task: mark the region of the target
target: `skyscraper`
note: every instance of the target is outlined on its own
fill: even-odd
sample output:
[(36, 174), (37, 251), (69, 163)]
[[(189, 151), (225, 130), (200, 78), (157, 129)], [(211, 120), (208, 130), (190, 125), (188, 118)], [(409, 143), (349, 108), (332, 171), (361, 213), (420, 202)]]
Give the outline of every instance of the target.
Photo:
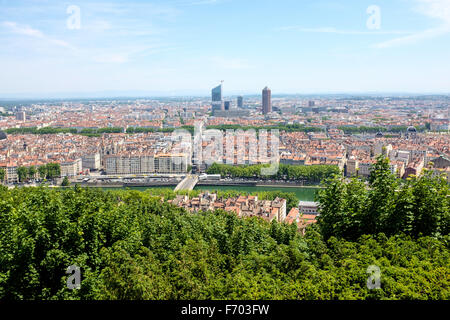
[(222, 91), (222, 84), (212, 89), (212, 110), (223, 110)]
[(16, 120), (23, 121), (27, 120), (26, 119), (26, 113), (24, 111), (20, 111), (16, 113)]
[(230, 110), (231, 108), (231, 101), (225, 101), (224, 104), (224, 109), (226, 110)]
[(243, 108), (243, 98), (242, 96), (238, 96), (237, 99), (237, 107), (239, 108)]
[(267, 114), (271, 112), (272, 112), (271, 94), (271, 90), (267, 87), (265, 87), (262, 92), (262, 108), (263, 114)]
[(222, 84), (212, 89), (212, 101), (222, 101)]

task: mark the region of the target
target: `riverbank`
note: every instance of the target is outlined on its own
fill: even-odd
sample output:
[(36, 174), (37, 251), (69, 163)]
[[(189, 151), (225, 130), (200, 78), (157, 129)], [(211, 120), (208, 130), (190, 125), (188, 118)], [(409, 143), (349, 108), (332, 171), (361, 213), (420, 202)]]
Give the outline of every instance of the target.
[[(298, 188), (323, 188), (318, 185), (308, 185), (279, 181), (262, 182), (256, 181), (247, 181), (209, 180), (202, 180), (197, 183), (197, 186), (206, 187), (224, 186), (225, 187), (231, 186), (236, 187), (265, 187)], [(124, 183), (116, 182), (110, 183), (97, 181), (99, 182), (93, 183), (76, 183), (81, 186), (86, 187), (115, 188), (140, 187), (144, 187), (155, 188), (159, 187), (164, 188), (175, 188), (177, 185), (177, 181), (160, 181), (138, 182), (122, 182)]]
[(222, 180), (218, 181), (204, 180), (198, 182), (196, 186), (234, 186), (257, 187), (272, 187), (295, 188), (323, 188), (319, 185), (311, 185), (299, 184), (294, 182), (276, 181), (265, 182), (253, 181), (230, 181)]
[[(238, 181), (228, 180), (200, 180), (196, 186), (203, 187), (230, 187), (228, 186), (236, 187), (259, 187), (263, 188), (267, 187), (276, 188), (314, 188), (319, 189), (324, 187), (317, 185), (310, 185), (300, 184), (292, 182), (276, 181), (265, 182), (261, 181), (248, 181), (242, 180)], [(104, 181), (98, 181), (94, 183), (90, 182), (72, 182), (70, 186), (78, 185), (83, 187), (102, 188), (120, 188), (137, 187), (160, 188), (175, 188), (180, 181), (158, 181), (136, 182), (120, 182), (116, 181), (112, 182)], [(37, 183), (32, 185), (21, 185), (24, 186), (37, 186)], [(14, 186), (7, 186), (10, 188), (14, 188)], [(61, 186), (57, 184), (53, 186)]]
[[(214, 192), (217, 191), (236, 191), (244, 193), (242, 194), (260, 192), (270, 192), (275, 191), (289, 193), (294, 193), (299, 201), (315, 201), (315, 197), (318, 191), (322, 187), (314, 186), (305, 186), (285, 185), (287, 186), (265, 184), (263, 185), (247, 185), (242, 183), (231, 185), (219, 185), (212, 182), (206, 183), (204, 180), (203, 183), (196, 186), (194, 190)], [(153, 184), (141, 185), (120, 184), (116, 183), (106, 184), (96, 184), (78, 183), (79, 187), (100, 188), (106, 190), (119, 190), (128, 189), (140, 191), (145, 191), (151, 189), (165, 189), (174, 190), (175, 185), (157, 185)], [(61, 188), (68, 188), (64, 187), (53, 185), (48, 187)], [(75, 184), (71, 184), (72, 188)]]
[[(198, 185), (193, 189), (195, 190), (204, 192), (207, 191), (211, 193), (218, 191), (235, 191), (240, 192), (243, 194), (259, 192), (270, 192), (274, 191), (288, 193), (294, 193), (299, 201), (315, 201), (315, 197), (319, 189), (314, 187), (297, 187), (263, 186), (236, 186), (230, 185), (226, 186), (222, 185), (221, 186), (215, 185)], [(168, 189), (173, 190), (173, 188), (169, 188), (164, 186), (149, 186), (145, 187), (139, 186), (133, 187), (102, 187), (103, 189), (108, 190), (118, 190), (127, 189), (140, 191), (144, 191), (154, 189)]]
[(209, 183), (198, 183), (197, 186), (204, 187), (215, 187), (213, 186), (224, 187), (232, 186), (239, 187), (268, 187), (279, 188), (277, 187), (284, 188), (311, 188), (320, 189), (324, 188), (324, 187), (317, 185), (301, 185), (287, 184), (263, 183), (254, 184), (246, 183), (227, 183), (229, 184), (218, 183), (216, 184), (211, 182)]
[(319, 188), (315, 187), (304, 187), (306, 186), (299, 187), (295, 187), (291, 186), (287, 187), (273, 186), (235, 186), (227, 185), (229, 186), (220, 185), (222, 186), (214, 185), (207, 186), (205, 185), (198, 185), (193, 189), (196, 190), (213, 192), (218, 191), (236, 191), (244, 193), (265, 192), (265, 191), (270, 192), (274, 191), (288, 193), (294, 193), (298, 200), (303, 201), (314, 201)]

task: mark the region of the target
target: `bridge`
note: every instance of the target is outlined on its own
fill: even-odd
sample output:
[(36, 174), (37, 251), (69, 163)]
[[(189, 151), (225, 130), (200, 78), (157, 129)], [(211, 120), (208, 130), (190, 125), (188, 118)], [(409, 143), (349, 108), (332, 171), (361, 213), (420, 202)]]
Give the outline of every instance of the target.
[(194, 188), (198, 182), (199, 178), (197, 175), (194, 175), (188, 174), (176, 187), (174, 190), (175, 192), (177, 191), (186, 190), (190, 191), (194, 189)]

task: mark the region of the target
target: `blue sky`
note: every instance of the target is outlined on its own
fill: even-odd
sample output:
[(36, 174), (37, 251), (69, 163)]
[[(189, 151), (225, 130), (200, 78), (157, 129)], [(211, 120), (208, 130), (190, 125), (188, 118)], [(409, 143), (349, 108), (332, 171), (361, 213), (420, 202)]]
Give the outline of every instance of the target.
[[(220, 80), (224, 80), (225, 93), (258, 93), (266, 84), (276, 93), (400, 92), (423, 93), (450, 93), (450, 0), (227, 0), (103, 1), (0, 0), (0, 96), (69, 94), (103, 92), (135, 92), (181, 94), (207, 94)], [(80, 8), (80, 29), (69, 28), (66, 21), (74, 15), (66, 11), (71, 5)], [(379, 8), (380, 16), (378, 29), (368, 26), (367, 21), (375, 16), (366, 9), (374, 5)]]

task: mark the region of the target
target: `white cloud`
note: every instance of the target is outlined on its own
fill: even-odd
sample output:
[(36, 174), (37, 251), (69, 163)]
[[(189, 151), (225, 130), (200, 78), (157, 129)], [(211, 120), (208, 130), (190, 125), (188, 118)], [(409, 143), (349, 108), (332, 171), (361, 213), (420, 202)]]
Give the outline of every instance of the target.
[(440, 25), (434, 28), (432, 28), (406, 36), (392, 39), (390, 40), (375, 44), (371, 47), (378, 48), (385, 48), (416, 43), (420, 41), (437, 37), (450, 33), (450, 0), (415, 0), (416, 4), (414, 11), (418, 12), (431, 18), (439, 21)]
[(441, 28), (435, 28), (416, 33), (408, 36), (396, 38), (386, 41), (375, 44), (371, 47), (376, 48), (387, 48), (396, 46), (405, 45), (416, 43), (422, 40), (429, 39), (441, 36), (446, 34), (450, 32), (448, 28), (443, 27)]
[(295, 30), (300, 32), (311, 33), (330, 33), (334, 34), (353, 35), (370, 35), (391, 34), (409, 34), (412, 32), (400, 31), (368, 31), (346, 30), (340, 30), (333, 27), (308, 28), (306, 28), (299, 26), (291, 26), (279, 28), (279, 30)]
[(17, 23), (13, 22), (6, 21), (2, 23), (4, 24), (3, 25), (11, 30), (11, 32), (18, 34), (34, 37), (41, 38), (45, 37), (44, 36), (42, 32), (36, 29), (34, 29), (28, 26), (18, 25)]
[[(151, 45), (126, 47), (122, 47), (119, 51), (115, 48), (101, 47), (97, 47), (77, 48), (62, 40), (50, 37), (38, 30), (26, 25), (20, 25), (14, 22), (7, 21), (0, 24), (0, 26), (6, 27), (10, 33), (36, 39), (39, 39), (38, 43), (27, 43), (28, 47), (37, 46), (33, 49), (38, 49), (40, 44), (44, 44), (47, 48), (52, 45), (65, 48), (70, 50), (71, 57), (79, 58), (79, 59), (92, 62), (106, 64), (121, 64), (129, 62), (133, 56), (139, 56), (153, 54), (162, 50), (170, 50), (170, 47), (158, 43)], [(98, 21), (91, 25), (89, 31), (92, 32), (97, 31), (102, 32), (111, 28), (111, 24), (104, 21)]]
[(70, 44), (65, 41), (57, 39), (54, 39), (47, 36), (42, 32), (40, 30), (34, 29), (32, 27), (25, 25), (20, 25), (14, 22), (6, 21), (4, 23), (3, 21), (3, 26), (9, 29), (12, 33), (40, 39), (44, 40), (55, 45), (71, 49), (74, 49)]
[(419, 12), (432, 18), (438, 19), (442, 21), (445, 26), (450, 27), (450, 0), (416, 0), (417, 4), (415, 11)]

